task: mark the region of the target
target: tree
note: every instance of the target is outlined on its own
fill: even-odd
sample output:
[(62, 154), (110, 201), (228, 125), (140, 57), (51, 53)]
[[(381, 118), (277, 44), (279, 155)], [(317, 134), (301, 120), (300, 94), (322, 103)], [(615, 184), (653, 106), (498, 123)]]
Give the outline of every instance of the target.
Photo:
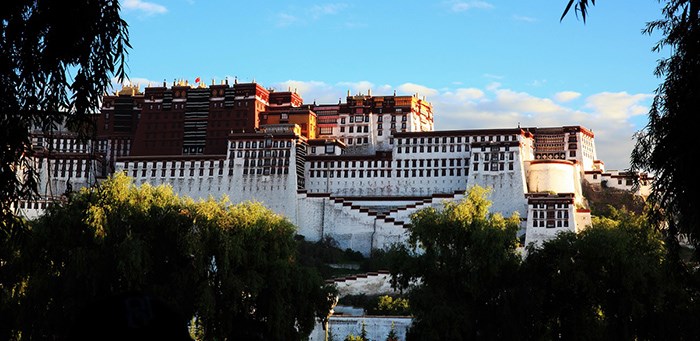
[(406, 316), (410, 315), (410, 307), (409, 302), (407, 299), (400, 297), (394, 297), (387, 295), (383, 295), (371, 300), (365, 307), (365, 313), (368, 315), (400, 316)]
[(644, 218), (625, 211), (618, 211), (613, 218), (593, 218), (593, 226), (578, 234), (572, 232), (562, 233), (552, 240), (546, 242), (539, 248), (529, 247), (528, 255), (523, 264), (521, 281), (524, 290), (521, 296), (527, 306), (527, 331), (532, 339), (607, 339), (624, 340), (647, 339), (668, 339), (681, 340), (694, 338), (697, 334), (697, 291), (684, 278), (679, 276), (667, 262), (665, 246), (661, 233), (648, 227)]
[[(302, 338), (310, 333), (317, 318), (327, 316), (333, 297), (333, 290), (325, 287), (318, 273), (300, 265), (296, 260), (295, 228), (286, 220), (256, 203), (232, 205), (224, 200), (197, 202), (177, 197), (170, 187), (135, 186), (129, 177), (119, 174), (95, 188), (85, 188), (72, 196), (68, 204), (50, 209), (47, 214), (31, 225), (31, 230), (18, 253), (17, 265), (22, 271), (20, 280), (13, 287), (18, 304), (14, 307), (17, 317), (13, 335), (31, 339), (50, 335), (55, 339), (69, 339), (79, 335), (100, 339), (111, 330), (116, 333), (126, 327), (118, 323), (125, 318), (104, 306), (119, 308), (124, 299), (138, 308), (148, 304), (138, 302), (160, 302), (172, 313), (174, 324), (168, 331), (181, 330), (187, 335), (187, 321), (192, 321), (194, 330), (203, 340), (252, 338), (293, 340)], [(146, 318), (145, 327), (152, 327)]]
[(349, 334), (345, 337), (344, 341), (370, 341), (367, 337), (367, 335), (366, 326), (364, 321), (362, 321), (362, 324), (361, 331), (360, 335)]
[(25, 231), (24, 222), (13, 214), (12, 206), (18, 199), (30, 197), (36, 194), (36, 176), (31, 159), (30, 129), (35, 128), (49, 130), (66, 121), (80, 131), (87, 131), (88, 115), (97, 105), (114, 75), (123, 80), (125, 76), (124, 64), (129, 44), (127, 25), (121, 18), (119, 0), (63, 1), (11, 0), (3, 2), (0, 11), (0, 147), (0, 241), (0, 321), (5, 322), (13, 318), (12, 312), (7, 310), (10, 305), (8, 287), (16, 278), (17, 269), (9, 266), (16, 255), (10, 252), (15, 249)]
[[(686, 236), (695, 246), (700, 246), (700, 213), (697, 209), (700, 205), (700, 199), (696, 194), (700, 188), (695, 176), (694, 160), (700, 156), (697, 149), (687, 147), (695, 144), (694, 132), (696, 111), (700, 104), (700, 24), (698, 17), (700, 12), (700, 0), (667, 0), (662, 10), (663, 18), (647, 24), (643, 32), (650, 34), (659, 30), (663, 35), (662, 39), (653, 47), (653, 51), (658, 52), (665, 48), (670, 48), (671, 56), (660, 60), (654, 74), (665, 79), (657, 89), (649, 114), (649, 120), (645, 128), (636, 134), (636, 144), (631, 156), (631, 170), (637, 172), (650, 172), (654, 177), (651, 194), (647, 200), (652, 206), (649, 216), (656, 227), (668, 231), (670, 244), (675, 242), (679, 234)], [(581, 12), (584, 20), (589, 3), (587, 0), (570, 0), (562, 16), (562, 19), (574, 3), (577, 10)], [(677, 253), (677, 248), (673, 247), (671, 253)], [(589, 5), (594, 5), (595, 1), (591, 0)]]
[(693, 125), (696, 121), (696, 112), (700, 104), (700, 25), (698, 18), (700, 10), (700, 0), (673, 0), (667, 2), (663, 10), (664, 18), (647, 24), (645, 32), (650, 33), (660, 30), (664, 36), (653, 49), (658, 52), (665, 47), (670, 47), (672, 52), (670, 57), (660, 60), (655, 72), (658, 77), (665, 77), (664, 82), (658, 87), (649, 114), (649, 121), (645, 129), (637, 133), (637, 143), (632, 154), (632, 169), (648, 171), (655, 175), (651, 194), (648, 199), (653, 208), (651, 217), (658, 226), (667, 226), (670, 233), (671, 241), (675, 241), (678, 234), (682, 234), (697, 246), (700, 241), (700, 213), (697, 209), (700, 204), (700, 200), (697, 195), (700, 186), (696, 180), (693, 160), (700, 157), (700, 153), (694, 148), (686, 148), (695, 143)]
[(428, 208), (420, 210), (412, 215), (408, 246), (397, 246), (390, 252), (392, 261), (391, 265), (392, 281), (397, 287), (410, 290), (408, 294), (414, 321), (408, 333), (408, 338), (423, 340), (461, 340), (478, 338), (495, 339), (512, 338), (516, 336), (517, 331), (514, 325), (501, 323), (515, 315), (514, 298), (521, 255), (516, 251), (519, 219), (516, 215), (506, 219), (498, 214), (489, 214), (488, 210), (491, 204), (486, 197), (488, 190), (475, 186), (470, 189), (465, 199), (458, 203), (446, 203), (443, 209)]
[(14, 221), (10, 207), (14, 200), (32, 195), (36, 189), (33, 167), (30, 161), (31, 151), (30, 130), (34, 128), (49, 130), (67, 121), (75, 127), (90, 123), (89, 114), (98, 108), (99, 101), (115, 75), (122, 80), (125, 76), (125, 60), (129, 44), (127, 24), (120, 16), (120, 1), (110, 0), (60, 2), (29, 0), (16, 0), (4, 4), (0, 16), (0, 87), (0, 140), (0, 198), (0, 212), (2, 216), (2, 233), (10, 235), (8, 224)]
[(394, 322), (392, 322), (390, 330), (387, 336), (385, 341), (399, 341), (399, 339), (395, 329), (395, 325)]

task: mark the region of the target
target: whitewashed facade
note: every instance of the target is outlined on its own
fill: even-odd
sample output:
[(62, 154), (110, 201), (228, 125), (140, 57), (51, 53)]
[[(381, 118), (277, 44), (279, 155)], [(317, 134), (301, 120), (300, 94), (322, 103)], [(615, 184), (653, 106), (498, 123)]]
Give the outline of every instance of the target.
[(547, 128), (514, 128), (446, 131), (416, 131), (396, 132), (386, 137), (385, 143), (363, 148), (353, 148), (332, 135), (322, 139), (308, 140), (299, 133), (299, 126), (292, 124), (276, 124), (252, 133), (231, 134), (226, 155), (116, 156), (112, 171), (101, 147), (79, 142), (68, 134), (48, 141), (45, 136), (35, 135), (36, 161), (40, 176), (40, 191), (45, 200), (34, 203), (21, 202), (16, 205), (30, 218), (36, 217), (52, 200), (60, 199), (69, 187), (75, 189), (91, 185), (113, 172), (123, 172), (134, 179), (137, 184), (170, 185), (176, 193), (196, 199), (228, 197), (231, 202), (259, 201), (277, 213), (286, 217), (299, 228), (299, 234), (312, 241), (333, 237), (341, 248), (350, 248), (367, 255), (374, 249), (381, 249), (406, 240), (411, 214), (424, 207), (441, 208), (445, 202), (462, 200), (466, 190), (475, 185), (491, 188), (492, 212), (499, 212), (506, 216), (516, 213), (520, 216), (526, 243), (539, 243), (554, 236), (560, 231), (578, 231), (590, 224), (590, 213), (581, 189), (582, 181), (630, 190), (629, 172), (605, 172), (602, 161), (597, 160), (592, 133), (583, 127), (575, 126)]

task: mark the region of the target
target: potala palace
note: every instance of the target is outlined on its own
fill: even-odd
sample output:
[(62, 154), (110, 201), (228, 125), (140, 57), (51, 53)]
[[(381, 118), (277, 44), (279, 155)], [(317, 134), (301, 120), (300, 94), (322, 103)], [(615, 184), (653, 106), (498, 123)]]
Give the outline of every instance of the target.
[[(41, 200), (16, 203), (19, 210), (29, 218), (35, 217), (69, 190), (92, 185), (119, 171), (135, 178), (135, 183), (170, 184), (179, 195), (200, 198), (228, 196), (230, 202), (258, 201), (293, 222), (308, 241), (332, 236), (342, 248), (350, 248), (366, 255), (372, 250), (404, 241), (412, 212), (426, 207), (439, 207), (446, 202), (463, 199), (466, 189), (475, 185), (491, 188), (492, 211), (507, 215), (519, 212), (526, 244), (537, 243), (552, 237), (559, 231), (578, 231), (590, 224), (590, 211), (582, 192), (582, 183), (631, 190), (635, 174), (605, 170), (603, 162), (597, 159), (593, 132), (581, 126), (529, 127), (434, 131), (432, 105), (417, 95), (396, 95), (348, 94), (345, 101), (332, 104), (305, 104), (296, 90), (274, 91), (255, 83), (188, 84), (182, 80), (160, 86), (126, 86), (115, 94), (104, 96), (101, 111), (93, 117), (98, 130), (93, 138), (85, 142), (69, 131), (34, 132), (32, 139), (36, 167), (39, 172)], [(649, 179), (642, 174), (640, 183), (648, 184)], [(647, 187), (643, 186), (639, 190), (642, 195)]]

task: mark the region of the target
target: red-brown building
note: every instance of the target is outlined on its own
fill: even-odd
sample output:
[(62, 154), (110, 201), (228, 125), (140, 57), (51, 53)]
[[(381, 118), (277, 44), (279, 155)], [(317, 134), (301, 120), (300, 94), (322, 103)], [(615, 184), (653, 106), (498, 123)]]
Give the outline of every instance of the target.
[[(173, 82), (172, 87), (162, 86), (145, 88), (144, 92), (139, 92), (137, 87), (128, 86), (113, 95), (105, 96), (101, 114), (97, 120), (98, 130), (98, 138), (105, 151), (112, 157), (119, 156), (226, 154), (228, 135), (232, 132), (253, 132), (260, 127), (260, 113), (267, 110), (271, 92), (256, 83), (235, 83), (232, 87), (226, 82), (222, 84), (207, 86), (201, 83), (196, 87), (192, 87), (186, 82)], [(296, 102), (301, 103), (301, 98), (297, 96)]]

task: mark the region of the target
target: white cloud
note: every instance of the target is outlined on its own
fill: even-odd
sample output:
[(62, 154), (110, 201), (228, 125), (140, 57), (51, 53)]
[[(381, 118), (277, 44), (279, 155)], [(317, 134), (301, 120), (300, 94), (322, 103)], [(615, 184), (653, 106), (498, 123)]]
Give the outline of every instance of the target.
[(436, 95), (439, 93), (438, 90), (434, 89), (424, 86), (412, 83), (405, 83), (398, 86), (397, 90), (404, 94), (410, 95), (411, 94), (417, 94), (420, 96), (426, 96), (431, 97)]
[(486, 73), (482, 75), (485, 78), (490, 79), (494, 79), (498, 80), (506, 78), (504, 76), (500, 75)]
[(536, 97), (523, 92), (518, 92), (508, 89), (498, 89), (495, 91), (496, 95), (494, 102), (504, 109), (522, 111), (520, 112), (539, 114), (545, 113), (549, 114), (554, 113), (561, 112), (561, 107), (557, 105), (549, 99)]
[[(341, 12), (349, 6), (344, 3), (334, 3), (330, 4), (316, 5), (302, 9), (296, 8), (286, 12), (281, 12), (276, 14), (275, 17), (276, 26), (281, 27), (285, 27), (298, 24), (307, 24), (313, 21), (319, 20), (326, 16), (339, 14)], [(346, 27), (356, 25), (356, 27), (360, 27), (362, 23), (346, 23)]]
[(559, 92), (554, 95), (554, 99), (558, 102), (568, 102), (577, 98), (581, 96), (581, 94), (577, 92), (571, 91), (561, 91), (563, 92)]
[(293, 15), (286, 13), (278, 13), (276, 16), (276, 25), (279, 27), (284, 27), (289, 26), (298, 22), (301, 22), (299, 18)]
[(272, 88), (278, 91), (295, 91), (303, 98), (305, 103), (311, 103), (315, 101), (319, 103), (336, 103), (338, 99), (343, 95), (339, 93), (337, 88), (322, 81), (312, 81), (289, 80), (273, 84)]
[(323, 16), (328, 15), (332, 15), (337, 14), (344, 9), (348, 7), (347, 4), (341, 3), (337, 3), (333, 4), (316, 5), (310, 8), (309, 12), (314, 19), (317, 19)]
[(374, 84), (368, 81), (359, 81), (357, 82), (341, 82), (337, 83), (338, 86), (347, 88), (345, 89), (350, 91), (352, 96), (358, 93), (367, 94), (370, 89), (374, 88)]
[(167, 12), (167, 8), (162, 5), (150, 2), (139, 0), (123, 0), (122, 7), (126, 10), (130, 10), (139, 11), (147, 15), (162, 14)]
[(458, 101), (467, 102), (477, 100), (483, 98), (485, 95), (483, 91), (479, 89), (475, 88), (460, 88), (453, 91), (448, 90), (443, 93), (443, 97), (451, 99)]
[(514, 14), (513, 16), (512, 16), (514, 20), (519, 21), (527, 22), (529, 23), (536, 22), (537, 20), (537, 19), (532, 17)]
[(451, 1), (447, 3), (449, 6), (451, 11), (456, 12), (462, 12), (467, 11), (473, 9), (488, 9), (493, 8), (493, 5), (487, 2), (478, 0), (474, 0), (470, 1)]
[(648, 107), (639, 103), (652, 98), (651, 94), (637, 94), (631, 95), (626, 92), (610, 93), (612, 92), (604, 92), (598, 94), (592, 95), (586, 98), (586, 103), (585, 107), (590, 109), (597, 113), (603, 119), (608, 121), (623, 122), (628, 121), (633, 117), (648, 113)]
[(541, 80), (534, 80), (529, 83), (529, 85), (535, 87), (539, 87), (545, 85), (547, 82), (547, 80), (543, 79)]
[(125, 79), (121, 82), (115, 77), (111, 79), (110, 87), (111, 87), (110, 91), (117, 91), (121, 90), (123, 86), (130, 85), (140, 86), (138, 87), (143, 90), (147, 86), (161, 86), (163, 81), (156, 81), (145, 78), (139, 77), (130, 77), (129, 79)]

